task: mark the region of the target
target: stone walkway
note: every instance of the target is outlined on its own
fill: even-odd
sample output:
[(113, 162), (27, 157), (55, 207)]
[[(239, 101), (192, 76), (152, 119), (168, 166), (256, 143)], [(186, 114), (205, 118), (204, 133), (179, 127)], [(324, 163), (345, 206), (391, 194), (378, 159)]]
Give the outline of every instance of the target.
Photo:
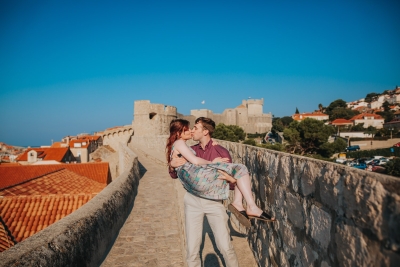
[[(121, 230), (112, 248), (101, 266), (105, 267), (118, 266), (144, 266), (148, 267), (159, 266), (186, 266), (184, 259), (184, 242), (181, 229), (179, 226), (180, 214), (182, 214), (183, 192), (180, 184), (176, 190), (174, 186), (175, 181), (169, 177), (165, 167), (160, 164), (161, 160), (145, 154), (140, 150), (133, 151), (139, 156), (139, 161), (142, 165), (144, 174), (140, 181), (138, 192), (132, 211)], [(222, 267), (221, 255), (216, 248), (212, 233), (206, 220), (204, 222), (203, 241), (201, 254), (204, 267)], [(240, 266), (256, 266), (255, 262), (244, 235), (234, 230), (230, 224), (233, 244), (239, 259)]]

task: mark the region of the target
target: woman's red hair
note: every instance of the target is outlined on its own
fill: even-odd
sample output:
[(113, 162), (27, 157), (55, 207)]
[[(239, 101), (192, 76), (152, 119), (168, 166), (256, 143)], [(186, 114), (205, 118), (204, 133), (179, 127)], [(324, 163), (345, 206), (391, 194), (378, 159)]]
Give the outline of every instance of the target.
[[(172, 146), (176, 140), (180, 138), (182, 132), (188, 130), (189, 130), (189, 125), (190, 125), (189, 121), (182, 119), (175, 119), (171, 121), (170, 126), (170, 135), (167, 140), (166, 149), (166, 156), (168, 164), (170, 163), (171, 159), (171, 154)], [(174, 168), (170, 167), (169, 167), (170, 172)]]

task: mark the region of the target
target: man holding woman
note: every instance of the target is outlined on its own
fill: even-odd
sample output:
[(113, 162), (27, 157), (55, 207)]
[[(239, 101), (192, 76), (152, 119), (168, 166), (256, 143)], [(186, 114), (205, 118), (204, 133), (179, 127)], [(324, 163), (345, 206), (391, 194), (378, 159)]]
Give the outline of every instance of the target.
[[(213, 232), (217, 246), (223, 256), (227, 266), (238, 266), (238, 261), (231, 242), (229, 228), (227, 223), (228, 217), (221, 200), (227, 198), (228, 186), (225, 180), (236, 182), (234, 200), (232, 204), (235, 210), (240, 211), (239, 215), (268, 221), (275, 220), (257, 207), (252, 196), (250, 185), (250, 180), (246, 166), (239, 164), (229, 164), (224, 162), (232, 162), (228, 151), (220, 145), (213, 145), (211, 137), (215, 127), (215, 122), (208, 118), (200, 117), (195, 122), (193, 129), (189, 133), (188, 122), (180, 119), (172, 121), (170, 127), (170, 135), (167, 146), (167, 156), (169, 164), (178, 170), (180, 179), (187, 192), (184, 197), (185, 219), (187, 250), (187, 262), (189, 267), (201, 265), (199, 254), (202, 238), (203, 223), (204, 215), (206, 216)], [(189, 148), (182, 144), (191, 137), (200, 143), (190, 148), (194, 151), (188, 152)], [(244, 195), (247, 205), (247, 211), (243, 208), (242, 199)], [(210, 186), (199, 185), (200, 181), (210, 182)], [(174, 172), (169, 172), (173, 178)], [(229, 175), (225, 172), (229, 172), (235, 179)], [(181, 154), (185, 159), (179, 158)], [(218, 180), (214, 178), (220, 176)]]

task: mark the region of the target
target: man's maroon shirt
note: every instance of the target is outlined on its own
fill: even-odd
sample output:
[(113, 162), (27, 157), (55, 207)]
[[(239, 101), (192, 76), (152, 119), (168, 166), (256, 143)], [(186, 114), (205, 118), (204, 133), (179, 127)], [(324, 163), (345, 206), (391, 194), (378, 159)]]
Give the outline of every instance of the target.
[[(190, 147), (196, 152), (196, 156), (206, 160), (211, 161), (218, 157), (224, 158), (228, 158), (230, 163), (232, 163), (232, 159), (227, 149), (219, 145), (212, 145), (212, 140), (210, 140), (206, 145), (204, 149), (202, 148), (200, 143), (197, 144)], [(175, 171), (169, 173), (172, 178), (177, 178), (177, 175)], [(233, 190), (235, 185), (234, 184), (230, 184), (230, 190)]]

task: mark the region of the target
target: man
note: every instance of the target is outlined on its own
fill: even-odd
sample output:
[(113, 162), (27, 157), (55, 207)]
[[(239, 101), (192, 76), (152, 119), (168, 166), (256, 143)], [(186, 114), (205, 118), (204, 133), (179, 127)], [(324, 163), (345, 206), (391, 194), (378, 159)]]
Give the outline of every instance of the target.
[[(187, 251), (187, 261), (188, 267), (201, 267), (201, 261), (199, 255), (202, 238), (204, 214), (206, 216), (213, 232), (217, 246), (224, 258), (227, 267), (238, 266), (238, 261), (231, 241), (229, 228), (227, 223), (228, 217), (224, 206), (221, 201), (202, 198), (186, 192), (184, 199), (185, 220)], [(219, 145), (212, 145), (211, 137), (215, 127), (215, 122), (209, 118), (199, 117), (196, 121), (191, 133), (194, 140), (200, 142), (192, 147), (197, 156), (210, 161), (218, 157), (227, 158), (232, 162), (231, 156), (226, 149)], [(187, 161), (183, 159), (174, 159), (170, 162), (172, 167), (177, 167), (184, 164)], [(239, 203), (242, 208), (242, 196), (239, 190), (238, 194), (235, 193), (235, 202)], [(171, 177), (175, 178), (172, 173)]]

